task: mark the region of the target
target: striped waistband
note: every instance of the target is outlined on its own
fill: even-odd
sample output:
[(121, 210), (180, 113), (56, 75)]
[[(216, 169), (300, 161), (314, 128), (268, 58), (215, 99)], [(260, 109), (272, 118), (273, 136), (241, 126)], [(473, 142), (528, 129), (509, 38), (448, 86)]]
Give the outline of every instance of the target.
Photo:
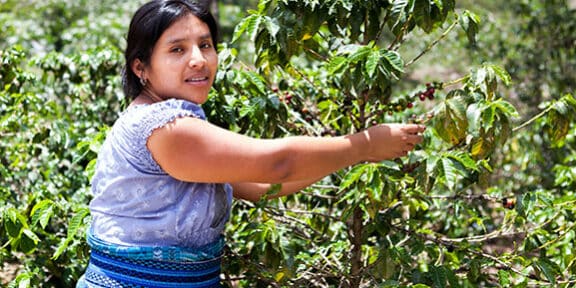
[(89, 234), (88, 242), (92, 248), (89, 264), (83, 279), (88, 287), (182, 287), (221, 287), (220, 282), (221, 248), (216, 257), (199, 259), (199, 254), (205, 256), (214, 253), (210, 249), (214, 250), (221, 246), (221, 243), (210, 244), (206, 251), (202, 250), (173, 247), (135, 247), (121, 246), (107, 243)]
[(221, 257), (225, 242), (224, 237), (221, 237), (214, 242), (203, 246), (193, 248), (189, 248), (173, 246), (131, 246), (115, 244), (107, 242), (96, 237), (88, 229), (87, 234), (87, 242), (91, 249), (99, 251), (105, 254), (114, 255), (132, 259), (168, 261), (174, 262), (191, 261), (201, 261)]

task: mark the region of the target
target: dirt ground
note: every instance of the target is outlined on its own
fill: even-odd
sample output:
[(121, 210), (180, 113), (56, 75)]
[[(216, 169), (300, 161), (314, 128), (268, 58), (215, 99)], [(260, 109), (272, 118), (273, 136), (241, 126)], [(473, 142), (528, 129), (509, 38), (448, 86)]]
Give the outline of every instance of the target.
[(16, 263), (3, 263), (1, 268), (0, 266), (0, 286), (6, 285), (7, 284), (15, 278), (18, 272), (19, 268), (20, 265)]

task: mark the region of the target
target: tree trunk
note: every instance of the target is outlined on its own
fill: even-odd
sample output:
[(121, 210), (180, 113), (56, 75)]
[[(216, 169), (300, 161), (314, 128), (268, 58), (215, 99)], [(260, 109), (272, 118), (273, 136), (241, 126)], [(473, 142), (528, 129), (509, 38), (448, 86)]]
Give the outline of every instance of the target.
[(362, 268), (362, 258), (363, 218), (363, 213), (361, 208), (357, 207), (353, 213), (352, 225), (351, 229), (352, 233), (351, 238), (352, 245), (351, 258), (351, 272), (350, 287), (355, 288), (359, 287), (361, 282), (362, 274), (361, 276)]

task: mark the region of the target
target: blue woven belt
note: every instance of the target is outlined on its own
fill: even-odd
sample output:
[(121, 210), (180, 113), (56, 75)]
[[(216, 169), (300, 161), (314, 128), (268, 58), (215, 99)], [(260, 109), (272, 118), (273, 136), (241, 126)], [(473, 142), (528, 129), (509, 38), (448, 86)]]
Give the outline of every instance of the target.
[(137, 247), (116, 245), (104, 242), (88, 233), (88, 243), (92, 248), (89, 264), (82, 280), (78, 283), (78, 287), (134, 287), (221, 287), (220, 280), (221, 252), (223, 245), (223, 239), (212, 244), (194, 250), (185, 248), (171, 247)]

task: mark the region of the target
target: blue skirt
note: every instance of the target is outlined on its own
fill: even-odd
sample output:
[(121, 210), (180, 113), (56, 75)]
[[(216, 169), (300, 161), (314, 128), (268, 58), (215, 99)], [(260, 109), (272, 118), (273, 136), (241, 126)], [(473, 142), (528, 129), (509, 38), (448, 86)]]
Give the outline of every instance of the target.
[(94, 237), (91, 233), (87, 233), (88, 244), (91, 248), (90, 260), (86, 271), (77, 284), (76, 288), (93, 287), (101, 288), (106, 287), (167, 287), (222, 287), (220, 283), (220, 273), (221, 259), (224, 242), (223, 237), (215, 242), (200, 248), (184, 248), (171, 246), (159, 247), (142, 247), (117, 245), (106, 242)]

